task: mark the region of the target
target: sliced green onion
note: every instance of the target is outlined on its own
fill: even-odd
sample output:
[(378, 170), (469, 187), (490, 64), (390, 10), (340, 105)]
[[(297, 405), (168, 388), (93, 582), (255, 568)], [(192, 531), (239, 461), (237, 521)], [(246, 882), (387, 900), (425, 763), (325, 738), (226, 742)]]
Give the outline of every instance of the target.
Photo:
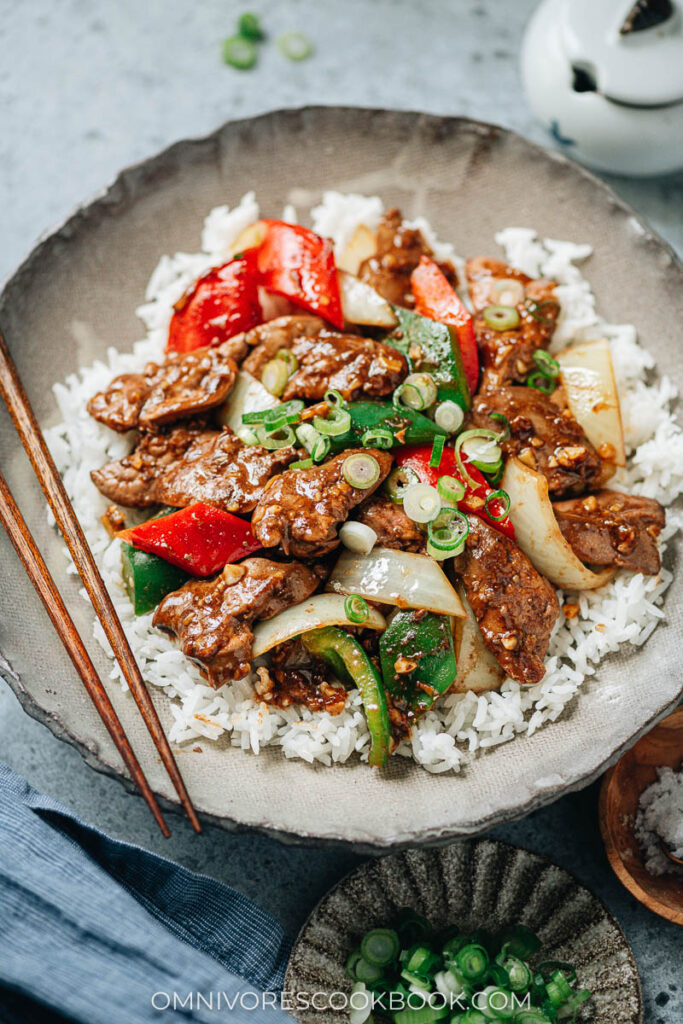
[(296, 436), (291, 426), (287, 425), (271, 430), (269, 430), (263, 424), (257, 428), (257, 435), (259, 443), (264, 447), (270, 450), (277, 450), (294, 444), (296, 440)]
[(372, 1000), (364, 982), (358, 980), (352, 988), (349, 1003), (351, 1008), (349, 1012), (349, 1024), (365, 1024), (372, 1021), (371, 1010), (372, 1012)]
[(395, 443), (395, 437), (389, 428), (379, 427), (367, 429), (362, 435), (361, 442), (364, 447), (371, 448), (375, 448), (383, 450), (387, 450), (393, 447)]
[(245, 12), (238, 18), (238, 30), (240, 35), (246, 39), (256, 42), (262, 41), (266, 36), (261, 26), (258, 16), (250, 12)]
[(427, 523), (436, 518), (441, 508), (441, 500), (437, 489), (427, 484), (421, 483), (415, 483), (407, 488), (403, 497), (403, 510), (409, 518), (418, 523)]
[(303, 423), (297, 427), (295, 431), (297, 439), (302, 446), (311, 454), (315, 445), (322, 435), (309, 423)]
[(524, 301), (525, 291), (523, 283), (516, 279), (509, 278), (496, 280), (491, 287), (491, 291), (497, 303), (503, 306), (510, 307), (515, 307)]
[(368, 962), (361, 956), (355, 965), (355, 976), (357, 980), (371, 985), (380, 980), (382, 976), (382, 968)]
[(406, 492), (411, 486), (419, 482), (419, 477), (415, 470), (409, 467), (394, 467), (386, 480), (384, 486), (386, 492), (391, 501), (397, 504), (402, 503)]
[(524, 925), (518, 925), (507, 929), (499, 936), (502, 948), (506, 951), (522, 959), (527, 959), (541, 948), (541, 942), (537, 935), (531, 929)]
[(257, 433), (251, 428), (245, 426), (238, 429), (237, 435), (242, 442), (247, 445), (258, 445), (260, 442)]
[(469, 531), (469, 522), (466, 515), (456, 509), (448, 508), (443, 510), (436, 520), (428, 524), (428, 535), (429, 545), (440, 554), (441, 558), (454, 557), (463, 550)]
[(289, 378), (288, 368), (282, 360), (278, 359), (271, 359), (264, 366), (261, 375), (261, 383), (269, 392), (279, 398), (284, 391)]
[(255, 65), (257, 58), (257, 49), (253, 41), (241, 35), (235, 35), (224, 40), (222, 53), (224, 63), (237, 69), (242, 70), (247, 70), (251, 68)]
[(355, 949), (349, 956), (346, 962), (345, 969), (347, 974), (352, 980), (356, 980), (355, 969), (356, 965), (361, 958), (360, 950)]
[(572, 982), (576, 980), (576, 972), (571, 964), (560, 961), (551, 960), (540, 963), (535, 970), (540, 973), (543, 977), (550, 977), (555, 970), (561, 970), (566, 976), (568, 981)]
[(511, 993), (502, 988), (493, 985), (487, 987), (478, 995), (477, 1002), (486, 1017), (497, 1020), (508, 1020), (514, 1016), (518, 1007), (516, 1002)]
[[(509, 513), (511, 505), (511, 501), (508, 493), (503, 489), (492, 491), (485, 499), (485, 510), (489, 518), (497, 522), (506, 518)], [(494, 514), (491, 509), (491, 505), (495, 502), (503, 505), (503, 509), (502, 513)]]
[(351, 417), (348, 411), (338, 406), (333, 406), (326, 417), (316, 416), (313, 419), (313, 426), (319, 433), (335, 437), (347, 433), (351, 426)]
[(461, 949), (468, 944), (468, 938), (464, 935), (455, 935), (446, 941), (443, 947), (442, 952), (445, 959), (453, 959)]
[(342, 473), (347, 483), (352, 487), (364, 490), (374, 486), (380, 478), (381, 472), (379, 464), (374, 457), (366, 453), (359, 452), (348, 456), (342, 464)]
[(465, 453), (470, 461), (491, 466), (497, 464), (503, 455), (498, 442), (498, 435), (491, 431), (487, 431), (483, 429), (468, 431), (467, 436), (463, 435), (464, 439), (460, 445), (460, 449)]
[(294, 353), (288, 349), (284, 348), (277, 351), (275, 358), (284, 362), (288, 369), (289, 376), (293, 375), (298, 368), (298, 360)]
[[(466, 979), (473, 981), (483, 977), (487, 970), (489, 963), (489, 956), (487, 951), (483, 946), (476, 944), (468, 944), (459, 951), (456, 957), (456, 962), (460, 971)], [(466, 517), (463, 517), (467, 523)]]
[(502, 423), (503, 425), (503, 432), (497, 435), (497, 440), (499, 444), (501, 444), (508, 440), (511, 434), (509, 421), (504, 414), (497, 412), (493, 412), (489, 414), (489, 418)]
[(281, 35), (278, 40), (278, 46), (283, 55), (290, 60), (298, 62), (308, 58), (313, 52), (313, 45), (309, 38), (301, 32), (297, 31), (290, 31)]
[(531, 374), (527, 379), (527, 385), (540, 391), (545, 394), (552, 394), (556, 386), (556, 382), (554, 378), (547, 376), (543, 371), (538, 371)]
[[(355, 624), (359, 624), (365, 622), (369, 615), (369, 608), (367, 603), (364, 598), (359, 595), (355, 594), (347, 597), (344, 604), (344, 609), (347, 619)], [(393, 958), (393, 954), (383, 961), (375, 956), (368, 955), (367, 951), (364, 947), (367, 938), (375, 934), (372, 932), (367, 934), (361, 943), (361, 952), (364, 958), (371, 963), (379, 964), (381, 966)], [(398, 938), (395, 933), (391, 933), (396, 938), (396, 952), (398, 952)], [(378, 938), (374, 945), (380, 947), (381, 944)], [(385, 934), (381, 930), (379, 934)]]
[(354, 521), (346, 521), (339, 530), (339, 536), (342, 544), (350, 550), (362, 554), (369, 554), (375, 545), (378, 538), (377, 534), (371, 527), (366, 524)]
[(520, 316), (516, 308), (510, 306), (496, 305), (486, 306), (482, 313), (483, 318), (487, 325), (493, 329), (502, 332), (514, 329), (520, 325)]
[(429, 466), (433, 468), (438, 468), (440, 465), (445, 443), (445, 437), (442, 435), (438, 435), (434, 438)]
[(493, 464), (486, 462), (482, 462), (474, 460), (470, 460), (471, 464), (478, 469), (489, 478), (490, 481), (502, 478), (503, 463), (502, 458)]
[(440, 496), (447, 504), (454, 504), (463, 499), (466, 492), (466, 487), (462, 481), (453, 476), (447, 475), (442, 475), (437, 482), (437, 489)]
[[(528, 313), (535, 319), (545, 324), (553, 324), (555, 321), (560, 310), (560, 306), (558, 302), (554, 300), (547, 300), (539, 302), (529, 298), (525, 303), (525, 307)], [(544, 310), (548, 312), (552, 310), (552, 315), (546, 317)]]
[(399, 387), (395, 390), (393, 398), (394, 404), (398, 407), (403, 405), (418, 411), (424, 410), (434, 404), (438, 393), (436, 383), (430, 373), (414, 373), (409, 375)]
[[(246, 425), (259, 424), (263, 423), (268, 413), (274, 410), (269, 409), (242, 414), (242, 423)], [(279, 409), (279, 406), (275, 407)]]
[(314, 464), (313, 460), (311, 458), (300, 460), (290, 463), (288, 468), (292, 470), (302, 469), (306, 469), (311, 468)]
[(450, 434), (456, 433), (462, 425), (464, 420), (464, 412), (458, 404), (451, 400), (447, 400), (440, 403), (437, 407), (434, 414), (434, 418), (436, 425), (445, 430)]
[(331, 406), (339, 406), (343, 407), (345, 404), (345, 400), (342, 394), (338, 390), (332, 389), (328, 389), (324, 396), (324, 401)]
[[(389, 929), (374, 929), (366, 934), (361, 941), (360, 946), (361, 955), (370, 963), (382, 967), (387, 965), (398, 956), (400, 945), (397, 933)], [(369, 613), (367, 604), (363, 598), (354, 595), (346, 599), (345, 608), (347, 616), (353, 622), (365, 621)], [(362, 618), (353, 617), (349, 611), (349, 603), (355, 601), (360, 602), (364, 613)]]
[(560, 371), (560, 365), (545, 349), (537, 349), (533, 355), (534, 362), (541, 372), (547, 376), (553, 378), (558, 378)]
[(312, 459), (315, 463), (319, 463), (323, 461), (329, 453), (331, 449), (331, 441), (329, 436), (323, 436), (319, 435), (312, 447), (310, 453)]

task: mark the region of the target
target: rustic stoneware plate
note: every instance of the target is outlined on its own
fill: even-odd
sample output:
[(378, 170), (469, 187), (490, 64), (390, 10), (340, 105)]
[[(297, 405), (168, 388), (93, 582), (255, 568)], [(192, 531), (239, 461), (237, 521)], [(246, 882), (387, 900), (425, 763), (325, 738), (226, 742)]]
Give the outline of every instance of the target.
[[(292, 195), (300, 206), (316, 202), (325, 188), (381, 193), (387, 204), (399, 204), (406, 215), (425, 214), (461, 253), (498, 253), (493, 234), (504, 225), (532, 225), (545, 235), (591, 243), (596, 251), (587, 268), (603, 314), (613, 322), (634, 322), (662, 371), (683, 385), (675, 337), (683, 320), (683, 273), (672, 252), (590, 174), (502, 129), (465, 120), (374, 110), (316, 108), (281, 112), (227, 125), (205, 140), (183, 142), (120, 175), (116, 182), (40, 243), (7, 284), (0, 300), (0, 323), (43, 425), (58, 419), (50, 384), (98, 357), (111, 345), (128, 350), (142, 333), (134, 312), (161, 253), (197, 250), (203, 216), (216, 204), (234, 204), (247, 189), (255, 189), (266, 215), (277, 215)], [(274, 748), (256, 758), (224, 743), (180, 755), (180, 763), (196, 808), (208, 819), (225, 826), (259, 827), (285, 837), (377, 848), (435, 842), (478, 832), (521, 815), (593, 780), (677, 701), (680, 692), (682, 576), (677, 577), (668, 594), (666, 622), (639, 651), (627, 649), (604, 664), (561, 720), (528, 738), (520, 738), (473, 760), (459, 776), (434, 776), (399, 757), (382, 773), (356, 762), (331, 769), (286, 759)], [(124, 775), (118, 756), (87, 699), (5, 537), (1, 537), (0, 646), (4, 657), (2, 671), (28, 712), (45, 722), (57, 735), (76, 744), (90, 765), (112, 774)], [(0, 415), (2, 466), (85, 637), (92, 635), (92, 618), (73, 577), (66, 577), (61, 544), (47, 525), (44, 502), (4, 410)], [(111, 685), (112, 697), (155, 791), (173, 801), (174, 794), (130, 698)], [(156, 693), (163, 722), (172, 721), (167, 700)], [(97, 648), (93, 655), (106, 678), (111, 666)]]
[[(577, 971), (577, 988), (589, 988), (594, 995), (581, 1019), (595, 1024), (638, 1024), (644, 1019), (640, 983), (635, 960), (621, 928), (602, 903), (567, 872), (534, 853), (491, 840), (469, 840), (437, 850), (416, 850), (364, 863), (343, 879), (315, 908), (299, 934), (289, 959), (284, 988), (292, 1006), (304, 1007), (315, 992), (317, 1009), (293, 1009), (294, 1016), (304, 1024), (340, 1024), (348, 1019), (348, 1010), (329, 1009), (330, 993), (350, 993), (351, 983), (344, 970), (346, 959), (367, 929), (390, 925), (401, 908), (409, 907), (425, 916), (438, 928), (455, 925), (466, 933), (480, 927), (492, 931), (522, 923), (536, 931), (543, 943), (543, 958), (573, 963)], [(339, 1008), (344, 1000), (334, 995), (331, 1004)]]

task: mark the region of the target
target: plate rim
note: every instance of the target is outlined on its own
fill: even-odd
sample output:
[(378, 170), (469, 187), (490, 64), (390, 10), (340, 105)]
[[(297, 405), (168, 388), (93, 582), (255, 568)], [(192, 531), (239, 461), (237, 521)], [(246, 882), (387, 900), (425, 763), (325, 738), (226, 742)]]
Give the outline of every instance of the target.
[[(465, 844), (476, 845), (485, 843), (495, 846), (503, 847), (509, 851), (522, 852), (540, 861), (546, 866), (555, 868), (566, 875), (581, 889), (589, 894), (602, 908), (606, 916), (616, 928), (623, 941), (636, 981), (638, 1002), (639, 1024), (644, 1024), (644, 1003), (641, 978), (635, 954), (622, 925), (605, 901), (571, 871), (545, 855), (524, 845), (520, 845), (500, 839), (482, 835), (466, 837), (453, 843), (443, 844), (447, 846)], [(371, 858), (352, 868), (324, 893), (307, 916), (293, 941), (289, 952), (283, 985), (283, 991), (288, 991), (288, 982), (294, 954), (302, 940), (304, 933), (326, 900), (340, 889), (355, 876), (377, 861), (400, 855), (407, 850), (395, 850), (381, 857)], [(424, 847), (412, 847), (413, 852), (419, 853), (425, 851)]]
[[(478, 135), (511, 137), (543, 160), (551, 160), (599, 189), (605, 202), (625, 215), (638, 226), (640, 240), (659, 253), (665, 253), (683, 285), (683, 262), (671, 245), (601, 178), (560, 151), (549, 149), (504, 126), (464, 116), (435, 114), (413, 109), (402, 110), (370, 106), (306, 104), (270, 109), (254, 116), (228, 120), (206, 134), (179, 139), (153, 154), (125, 166), (105, 185), (80, 202), (55, 225), (41, 233), (29, 251), (19, 263), (0, 283), (0, 313), (8, 295), (47, 247), (94, 207), (104, 204), (119, 190), (125, 189), (126, 179), (186, 149), (193, 150), (218, 140), (225, 131), (288, 116), (302, 118), (308, 115), (333, 115), (352, 116), (359, 113), (412, 120), (419, 124), (429, 124), (438, 130), (440, 125), (456, 126)], [(228, 815), (199, 812), (201, 820), (229, 831), (256, 831), (287, 844), (309, 845), (320, 848), (344, 847), (359, 853), (397, 853), (410, 848), (444, 846), (457, 839), (472, 839), (497, 825), (518, 820), (569, 793), (579, 791), (594, 782), (648, 731), (675, 708), (683, 696), (683, 678), (678, 695), (648, 719), (644, 725), (589, 773), (558, 789), (553, 787), (539, 791), (513, 812), (502, 809), (472, 823), (446, 829), (436, 826), (418, 834), (383, 837), (372, 842), (349, 838), (338, 832), (322, 836), (306, 831), (287, 830), (270, 823), (248, 824)], [(117, 779), (129, 792), (139, 796), (137, 788), (123, 767), (106, 758), (74, 734), (58, 712), (42, 708), (27, 691), (18, 674), (0, 648), (0, 677), (8, 684), (26, 713), (49, 729), (56, 738), (75, 747), (86, 764), (100, 773)], [(164, 810), (182, 814), (181, 803), (157, 793)]]

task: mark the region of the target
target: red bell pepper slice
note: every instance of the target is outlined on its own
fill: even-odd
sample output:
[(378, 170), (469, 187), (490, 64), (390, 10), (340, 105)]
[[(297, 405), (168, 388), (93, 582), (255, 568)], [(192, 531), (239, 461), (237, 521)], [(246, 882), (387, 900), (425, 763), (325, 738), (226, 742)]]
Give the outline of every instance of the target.
[(203, 577), (216, 573), (229, 564), (249, 555), (261, 547), (252, 532), (250, 522), (200, 501), (161, 518), (155, 518), (118, 533), (117, 537), (143, 551), (157, 555), (194, 576)]
[(176, 305), (169, 329), (167, 348), (168, 352), (187, 353), (199, 348), (217, 345), (228, 339), (261, 323), (263, 317), (258, 295), (258, 283), (254, 251), (249, 251), (239, 258), (209, 272), (198, 280), (191, 292), (187, 293)]
[(469, 389), (472, 396), (476, 392), (479, 374), (479, 357), (472, 317), (436, 263), (427, 257), (421, 256), (419, 264), (411, 274), (411, 289), (414, 295), (416, 312), (428, 318), (455, 328), (458, 339), (464, 370)]
[(264, 239), (256, 253), (260, 282), (267, 290), (286, 297), (295, 304), (327, 320), (340, 330), (344, 325), (339, 284), (332, 243), (304, 227), (275, 220), (264, 220), (267, 229)]
[[(450, 446), (445, 447), (438, 467), (429, 466), (433, 446), (429, 443), (402, 447), (394, 452), (395, 461), (398, 466), (413, 469), (421, 482), (436, 487), (440, 476), (447, 475), (452, 476), (462, 481), (466, 488), (465, 496), (457, 503), (460, 510), (475, 513), (494, 528), (514, 540), (515, 536), (513, 524), (508, 516), (500, 520), (495, 520), (486, 512), (485, 499), (494, 492), (481, 472), (461, 452), (461, 457), (470, 476), (477, 481), (477, 487), (473, 488), (463, 477), (456, 460), (454, 448)], [(503, 504), (494, 499), (489, 505), (495, 516), (505, 511)]]

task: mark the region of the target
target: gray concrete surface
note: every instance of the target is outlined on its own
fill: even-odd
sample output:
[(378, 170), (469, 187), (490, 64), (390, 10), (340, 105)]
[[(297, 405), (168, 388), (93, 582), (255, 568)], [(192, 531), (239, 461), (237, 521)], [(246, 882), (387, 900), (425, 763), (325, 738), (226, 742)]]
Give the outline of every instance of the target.
[[(525, 106), (518, 79), (516, 57), (522, 30), (536, 0), (422, 0), (420, 4), (406, 0), (260, 0), (248, 5), (229, 0), (0, 0), (0, 278), (11, 270), (45, 229), (65, 216), (75, 204), (110, 180), (119, 169), (182, 137), (206, 133), (224, 121), (281, 106), (316, 103), (374, 105), (468, 115), (502, 123), (539, 142), (547, 141)], [(86, 768), (76, 753), (22, 713), (11, 693), (0, 689), (0, 756), (40, 789), (62, 799), (84, 817), (117, 836), (155, 850), (234, 885), (279, 917), (292, 936), (323, 892), (359, 859), (346, 851), (291, 848), (254, 834), (233, 835), (211, 828), (198, 840), (182, 819), (172, 820), (173, 836), (166, 842), (156, 833), (144, 805), (114, 782)], [(646, 911), (621, 888), (606, 864), (597, 826), (596, 789), (565, 798), (519, 823), (497, 829), (493, 835), (544, 853), (572, 871), (605, 900), (620, 921), (634, 949), (642, 974), (648, 1024), (678, 1024), (683, 1018), (680, 965), (683, 961), (683, 932)], [(286, 62), (272, 43), (263, 49), (257, 69), (243, 74), (221, 65), (219, 47), (244, 5), (259, 11), (272, 37), (287, 29), (304, 29), (315, 43), (316, 57), (299, 65)], [(683, 251), (683, 176), (644, 182), (615, 178), (610, 183), (671, 242)]]

